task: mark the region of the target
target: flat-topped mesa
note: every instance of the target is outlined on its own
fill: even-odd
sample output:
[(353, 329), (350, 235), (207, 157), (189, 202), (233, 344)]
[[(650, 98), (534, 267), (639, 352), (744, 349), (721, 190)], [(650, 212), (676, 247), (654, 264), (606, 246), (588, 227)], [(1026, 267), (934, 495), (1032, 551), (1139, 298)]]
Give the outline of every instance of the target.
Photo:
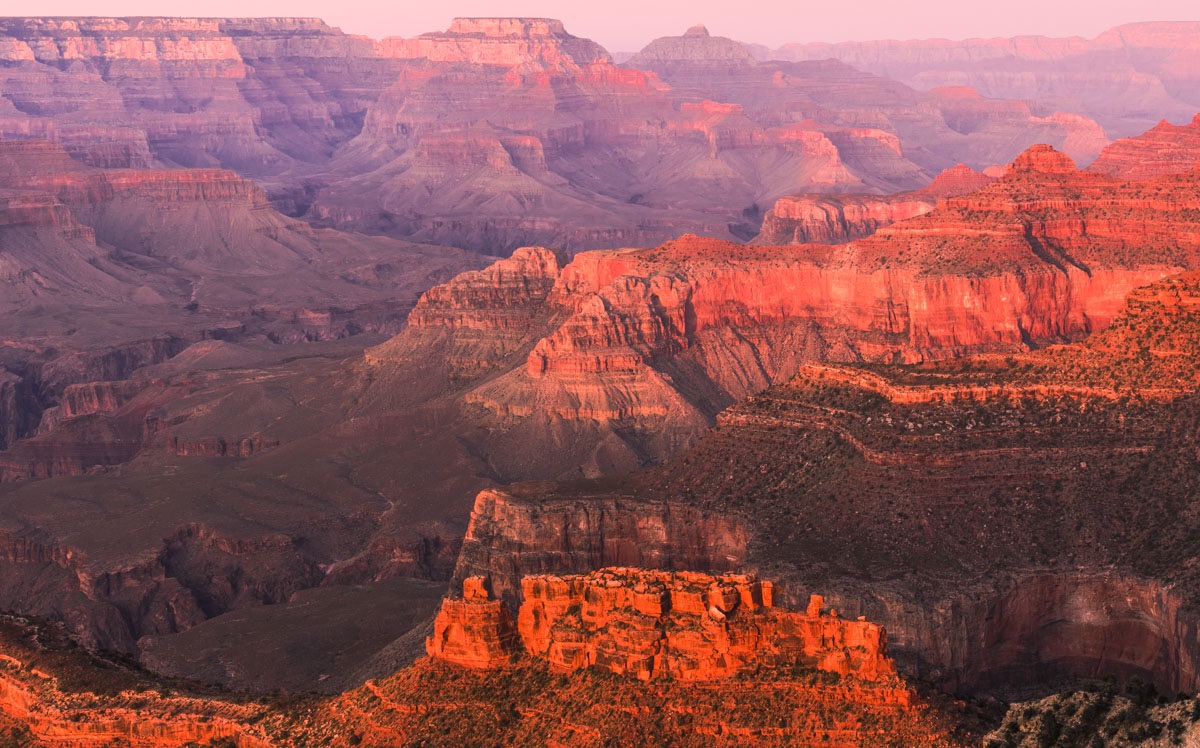
[(1089, 170), (1125, 179), (1144, 180), (1164, 175), (1184, 173), (1196, 168), (1200, 161), (1200, 114), (1197, 114), (1189, 124), (1174, 125), (1164, 119), (1156, 126), (1143, 134), (1113, 142), (1103, 150)]
[(456, 62), (511, 67), (531, 63), (553, 66), (568, 65), (583, 66), (611, 63), (611, 57), (605, 49), (591, 40), (575, 37), (566, 31), (561, 21), (541, 18), (455, 18), (447, 32), (432, 32), (410, 39), (390, 38), (381, 43), (385, 56), (404, 59), (424, 58), (434, 62)]
[[(529, 655), (547, 660), (552, 671), (567, 673), (592, 666), (645, 680), (664, 678), (688, 681), (728, 679), (749, 668), (806, 666), (866, 681), (880, 681), (896, 675), (894, 663), (887, 657), (885, 630), (864, 620), (851, 621), (839, 618), (835, 610), (824, 611), (822, 597), (814, 595), (804, 613), (774, 608), (773, 585), (749, 575), (653, 571), (635, 568), (611, 567), (583, 575), (534, 575), (522, 579), (523, 599), (516, 622), (521, 644)], [(477, 668), (503, 662), (516, 651), (509, 621), (486, 593), (486, 581), (474, 576), (464, 581), (464, 598), (445, 601), (427, 645), (429, 655)]]
[(494, 17), (455, 17), (445, 35), (478, 36), (496, 38), (509, 38), (513, 37), (530, 39), (542, 37), (569, 37), (561, 20), (544, 18)]
[(247, 72), (237, 48), (232, 39), (222, 31), (217, 19), (177, 18), (0, 18), (0, 38), (8, 42), (0, 45), (0, 61), (21, 62), (68, 63), (74, 61), (183, 63), (188, 64), (205, 63), (211, 77), (244, 78)]

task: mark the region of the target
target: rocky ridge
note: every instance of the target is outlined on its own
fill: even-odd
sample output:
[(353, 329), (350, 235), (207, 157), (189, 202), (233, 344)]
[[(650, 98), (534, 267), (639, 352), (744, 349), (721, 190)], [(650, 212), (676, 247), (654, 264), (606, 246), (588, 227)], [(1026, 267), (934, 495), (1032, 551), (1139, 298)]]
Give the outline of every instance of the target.
[(992, 181), (992, 177), (960, 164), (939, 174), (929, 185), (914, 191), (881, 196), (875, 195), (794, 195), (779, 199), (763, 218), (762, 229), (752, 243), (768, 245), (801, 244), (840, 244), (868, 236), (880, 228), (930, 212), (942, 198), (964, 195), (982, 188)]
[[(523, 418), (547, 409), (565, 419), (659, 424), (687, 430), (736, 400), (791, 375), (804, 360), (921, 360), (989, 349), (1021, 350), (1032, 342), (1071, 339), (1103, 326), (1117, 314), (1129, 289), (1197, 264), (1196, 232), (1188, 230), (1193, 174), (1132, 185), (1078, 170), (1058, 151), (1035, 147), (1017, 160), (1006, 177), (971, 195), (944, 199), (936, 211), (880, 230), (875, 236), (839, 247), (746, 247), (689, 237), (655, 249), (586, 252), (564, 267), (547, 250), (528, 250), (488, 272), (499, 278), (529, 271), (527, 285), (538, 290), (511, 310), (507, 299), (474, 290), (487, 276), (467, 276), (421, 300), (411, 330), (369, 354), (374, 364), (403, 363), (433, 339), (448, 347), (457, 373), (478, 375), (491, 353), (470, 361), (460, 353), (486, 339), (524, 365), (506, 364), (499, 377), (470, 380), (466, 398), (504, 417)], [(545, 325), (513, 337), (510, 318)], [(958, 300), (965, 294), (977, 301), (964, 306)]]
[(1189, 123), (1177, 126), (1164, 120), (1143, 134), (1119, 140), (1107, 146), (1089, 169), (1129, 180), (1143, 180), (1165, 175), (1184, 173), (1194, 170), (1200, 163), (1200, 114)]

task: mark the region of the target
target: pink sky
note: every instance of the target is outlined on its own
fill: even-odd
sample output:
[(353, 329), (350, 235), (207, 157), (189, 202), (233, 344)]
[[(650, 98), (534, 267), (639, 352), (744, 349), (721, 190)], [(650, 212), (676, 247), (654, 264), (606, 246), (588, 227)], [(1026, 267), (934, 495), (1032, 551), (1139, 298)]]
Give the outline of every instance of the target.
[(856, 39), (1003, 36), (1029, 34), (1093, 36), (1106, 28), (1126, 22), (1157, 20), (1200, 20), (1200, 4), (1193, 0), (1005, 0), (983, 3), (973, 0), (841, 0), (818, 2), (799, 0), (499, 0), (191, 0), (0, 0), (0, 13), (7, 15), (108, 15), (317, 16), (350, 33), (381, 37), (391, 35), (409, 36), (446, 27), (453, 16), (539, 16), (563, 19), (569, 32), (594, 39), (612, 51), (635, 51), (657, 36), (678, 34), (691, 25), (703, 21), (713, 34), (776, 46), (791, 41), (839, 41)]

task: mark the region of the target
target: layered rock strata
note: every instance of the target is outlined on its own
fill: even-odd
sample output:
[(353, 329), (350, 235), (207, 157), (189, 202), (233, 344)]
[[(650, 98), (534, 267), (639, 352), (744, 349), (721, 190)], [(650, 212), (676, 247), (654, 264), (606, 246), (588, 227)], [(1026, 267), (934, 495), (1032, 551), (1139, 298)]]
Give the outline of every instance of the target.
[[(717, 429), (669, 465), (603, 483), (534, 484), (506, 489), (504, 500), (484, 503), (472, 524), (485, 529), (497, 521), (535, 528), (568, 505), (579, 518), (603, 514), (608, 523), (627, 522), (669, 499), (746, 530), (739, 565), (772, 569), (777, 601), (796, 604), (806, 589), (820, 588), (840, 611), (884, 624), (901, 670), (931, 678), (945, 687), (1002, 694), (1023, 693), (1079, 678), (1139, 676), (1169, 694), (1197, 687), (1198, 580), (1190, 569), (1195, 521), (1189, 505), (1197, 474), (1191, 425), (1196, 417), (1198, 280), (1193, 272), (1135, 291), (1114, 323), (1083, 343), (910, 366), (804, 366), (794, 380), (748, 399), (720, 415)], [(498, 584), (526, 559), (539, 559), (546, 570), (584, 571), (569, 550), (593, 535), (585, 525), (568, 523), (563, 531), (518, 548), (491, 531), (464, 545), (463, 568), (489, 571)]]
[(1189, 123), (1177, 126), (1165, 120), (1145, 133), (1116, 141), (1105, 148), (1089, 168), (1094, 171), (1129, 180), (1145, 180), (1164, 175), (1185, 173), (1200, 167), (1200, 114)]
[(1087, 118), (1005, 101), (920, 91), (837, 63), (757, 63), (736, 43), (700, 31), (654, 43), (638, 61), (645, 69), (615, 66), (599, 44), (570, 35), (557, 20), (533, 18), (458, 18), (443, 32), (377, 41), (342, 33), (316, 19), (12, 18), (0, 24), (1, 80), (7, 95), (0, 105), (0, 138), (56, 140), (76, 158), (97, 167), (175, 166), (231, 169), (264, 185), (278, 209), (326, 223), (501, 255), (526, 244), (554, 244), (570, 251), (621, 245), (651, 246), (688, 232), (746, 240), (758, 232), (762, 207), (795, 192), (895, 191), (917, 187), (939, 170), (965, 160), (978, 167), (1009, 160), (1026, 144), (1052, 142), (1087, 160), (1108, 141)]
[[(938, 209), (841, 247), (747, 247), (688, 237), (654, 249), (587, 252), (565, 266), (547, 250), (524, 250), (513, 261), (431, 292), (418, 305), (410, 331), (370, 353), (369, 361), (384, 367), (411, 361), (428, 341), (444, 347), (453, 371), (468, 382), (488, 371), (501, 375), (477, 380), (463, 396), (502, 417), (527, 418), (537, 413), (584, 421), (669, 424), (672, 431), (687, 430), (736, 400), (792, 375), (804, 360), (876, 361), (937, 359), (982, 350), (1021, 350), (1040, 343), (1076, 338), (1103, 326), (1117, 314), (1129, 289), (1200, 263), (1200, 233), (1192, 218), (1194, 174), (1130, 184), (1075, 169), (1068, 158), (1051, 148), (1035, 148), (1022, 155), (1002, 179), (970, 195), (944, 198)], [(524, 356), (523, 366), (495, 365), (500, 355)], [(519, 299), (508, 294), (524, 285), (530, 292)]]
[(462, 598), (445, 600), (426, 648), (431, 657), (475, 667), (499, 666), (517, 653), (516, 633), (527, 654), (547, 661), (552, 671), (567, 673), (591, 666), (647, 680), (664, 677), (685, 681), (726, 679), (754, 666), (787, 667), (802, 665), (871, 682), (896, 675), (894, 666), (886, 656), (886, 636), (881, 628), (864, 620), (842, 621), (835, 610), (824, 610), (821, 596), (812, 595), (804, 614), (774, 608), (772, 585), (742, 574), (713, 575), (696, 572), (659, 572), (613, 566), (582, 576), (529, 576), (522, 579), (522, 599), (515, 631), (502, 602), (490, 599), (482, 576), (465, 579)]
[(762, 228), (754, 243), (769, 245), (798, 244), (840, 244), (868, 236), (880, 228), (933, 211), (940, 199), (968, 194), (984, 187), (993, 179), (964, 165), (959, 165), (939, 174), (932, 183), (918, 190), (886, 196), (866, 195), (795, 195), (779, 199), (763, 218)]

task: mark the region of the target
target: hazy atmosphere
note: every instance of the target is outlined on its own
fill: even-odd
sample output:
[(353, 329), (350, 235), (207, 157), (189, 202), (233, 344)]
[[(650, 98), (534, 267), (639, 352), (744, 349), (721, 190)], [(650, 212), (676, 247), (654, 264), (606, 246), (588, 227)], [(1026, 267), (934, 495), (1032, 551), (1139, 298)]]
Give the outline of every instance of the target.
[(312, 0), (186, 0), (167, 4), (155, 0), (6, 0), (2, 12), (11, 15), (98, 15), (303, 16), (317, 16), (348, 32), (376, 37), (391, 35), (411, 36), (445, 28), (454, 16), (534, 16), (560, 18), (574, 35), (590, 37), (613, 51), (635, 51), (653, 38), (679, 32), (690, 24), (704, 22), (714, 34), (775, 46), (788, 42), (837, 41), (889, 38), (959, 38), (1034, 34), (1089, 37), (1115, 25), (1135, 21), (1200, 19), (1200, 11), (1192, 0), (1104, 0), (1049, 3), (1029, 0), (990, 4), (937, 0), (898, 4), (889, 0), (856, 0), (827, 6), (810, 3), (765, 2), (741, 4), (707, 0), (646, 3), (635, 0), (615, 0), (603, 3), (569, 3), (558, 0), (457, 0), (441, 3), (413, 2), (384, 3), (373, 0), (354, 0), (333, 4)]

